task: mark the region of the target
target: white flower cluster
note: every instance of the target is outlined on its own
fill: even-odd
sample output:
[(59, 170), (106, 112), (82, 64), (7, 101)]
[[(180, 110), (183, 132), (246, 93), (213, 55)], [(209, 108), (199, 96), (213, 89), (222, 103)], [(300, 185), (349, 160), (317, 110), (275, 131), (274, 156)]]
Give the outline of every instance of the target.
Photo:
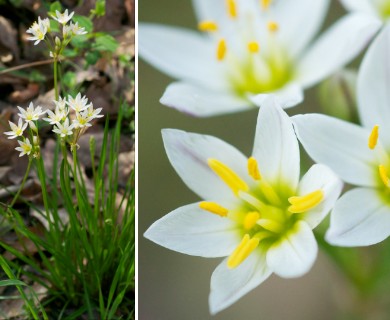
[[(18, 142), (20, 146), (15, 149), (21, 152), (20, 156), (27, 154), (35, 157), (39, 157), (39, 140), (37, 122), (44, 114), (48, 115), (43, 120), (54, 126), (53, 132), (59, 135), (62, 141), (69, 143), (72, 148), (77, 146), (77, 142), (80, 136), (86, 131), (88, 127), (92, 126), (91, 122), (93, 119), (103, 117), (100, 113), (103, 108), (94, 109), (92, 103), (88, 103), (88, 99), (84, 95), (83, 98), (79, 92), (75, 98), (68, 96), (68, 99), (60, 97), (58, 101), (54, 100), (55, 107), (54, 112), (50, 110), (43, 111), (41, 106), (34, 107), (32, 101), (26, 110), (18, 106), (20, 113), (18, 113), (19, 118), (17, 124), (9, 121), (11, 131), (3, 132), (10, 139), (19, 138)], [(28, 126), (30, 129), (29, 137), (25, 137), (24, 133)]]
[(32, 36), (27, 38), (28, 40), (35, 41), (34, 45), (36, 45), (41, 41), (45, 40), (50, 48), (50, 56), (55, 58), (59, 56), (62, 51), (74, 36), (86, 34), (87, 33), (84, 28), (79, 26), (77, 21), (76, 23), (71, 21), (74, 14), (74, 12), (69, 13), (66, 9), (65, 12), (61, 13), (58, 11), (55, 12), (55, 15), (51, 15), (52, 18), (57, 21), (62, 25), (62, 40), (57, 36), (53, 37), (48, 41), (48, 37), (45, 36), (50, 34), (50, 22), (49, 18), (41, 19), (41, 17), (38, 17), (38, 21), (33, 23), (33, 25), (26, 32), (32, 34)]

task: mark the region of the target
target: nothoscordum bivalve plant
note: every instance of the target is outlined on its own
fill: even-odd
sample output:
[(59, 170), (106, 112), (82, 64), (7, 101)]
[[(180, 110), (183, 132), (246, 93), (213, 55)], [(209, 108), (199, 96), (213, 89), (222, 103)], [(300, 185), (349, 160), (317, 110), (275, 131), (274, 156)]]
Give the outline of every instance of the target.
[(363, 127), (323, 115), (301, 115), (294, 117), (294, 123), (300, 140), (311, 157), (316, 161), (328, 165), (345, 181), (351, 184), (360, 186), (345, 193), (336, 204), (331, 216), (330, 228), (327, 233), (327, 239), (331, 244), (343, 246), (364, 246), (377, 243), (387, 238), (390, 234), (390, 157), (390, 132), (389, 128), (390, 118), (390, 98), (389, 94), (390, 80), (389, 58), (390, 54), (390, 26), (386, 26), (374, 41), (365, 56), (359, 71), (357, 89), (358, 110)]
[(368, 14), (381, 20), (386, 21), (390, 16), (390, 0), (340, 0), (341, 2), (347, 10), (355, 12), (360, 12)]
[(317, 244), (312, 231), (322, 220), (332, 207), (341, 192), (342, 183), (332, 171), (323, 165), (314, 165), (299, 182), (300, 170), (299, 146), (290, 119), (272, 98), (259, 112), (255, 141), (252, 156), (248, 158), (228, 144), (214, 137), (170, 129), (163, 130), (163, 138), (168, 158), (177, 172), (189, 187), (204, 200), (178, 208), (154, 223), (145, 233), (145, 237), (160, 245), (182, 253), (206, 257), (227, 257), (214, 272), (211, 279), (211, 291), (209, 300), (211, 313), (216, 313), (229, 306), (261, 283), (273, 273), (286, 278), (298, 277), (308, 272), (315, 260), (317, 253)]
[(168, 86), (160, 102), (165, 105), (196, 116), (205, 116), (242, 111), (262, 104), (269, 94), (274, 94), (283, 108), (294, 106), (303, 100), (303, 88), (310, 87), (335, 71), (355, 57), (367, 43), (380, 26), (380, 21), (367, 15), (356, 13), (345, 16), (317, 39), (313, 40), (323, 21), (329, 4), (328, 0), (269, 1), (245, 0), (194, 0), (193, 2), (199, 21), (198, 27), (203, 34), (181, 28), (143, 23), (139, 24), (139, 55), (160, 70), (180, 80)]

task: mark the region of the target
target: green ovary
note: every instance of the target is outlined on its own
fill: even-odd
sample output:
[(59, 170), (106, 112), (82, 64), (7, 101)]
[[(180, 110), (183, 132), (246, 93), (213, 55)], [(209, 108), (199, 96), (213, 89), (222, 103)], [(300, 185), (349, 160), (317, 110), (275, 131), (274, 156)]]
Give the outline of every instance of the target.
[(383, 0), (378, 3), (379, 13), (382, 18), (389, 18), (390, 16), (390, 1), (388, 0)]
[(244, 59), (240, 61), (235, 59), (227, 59), (228, 74), (233, 88), (239, 96), (245, 96), (249, 93), (254, 94), (264, 93), (274, 91), (281, 88), (293, 78), (293, 70), (291, 62), (286, 53), (282, 50), (274, 50), (266, 56), (260, 56), (260, 53), (250, 54)]

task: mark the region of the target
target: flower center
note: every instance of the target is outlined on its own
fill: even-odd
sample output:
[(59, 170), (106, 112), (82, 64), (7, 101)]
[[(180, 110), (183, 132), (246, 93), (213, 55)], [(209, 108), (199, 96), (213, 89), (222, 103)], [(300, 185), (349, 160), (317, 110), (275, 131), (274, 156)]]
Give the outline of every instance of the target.
[(277, 188), (273, 186), (263, 178), (260, 172), (257, 161), (254, 157), (250, 157), (247, 163), (248, 175), (252, 183), (248, 183), (228, 166), (217, 159), (212, 158), (208, 159), (208, 164), (210, 168), (231, 190), (238, 201), (238, 204), (231, 208), (226, 208), (215, 202), (207, 201), (200, 202), (199, 207), (204, 210), (222, 217), (231, 219), (237, 223), (242, 233), (242, 239), (240, 243), (230, 256), (228, 260), (228, 268), (234, 268), (241, 264), (259, 245), (269, 246), (292, 229), (296, 222), (301, 219), (302, 214), (317, 206), (323, 199), (323, 190), (317, 190), (302, 196), (294, 196), (294, 191), (285, 186)]
[[(198, 26), (200, 31), (216, 34), (216, 59), (221, 63), (232, 88), (239, 95), (245, 97), (248, 93), (257, 94), (276, 90), (283, 87), (292, 77), (293, 73), (292, 64), (286, 49), (281, 46), (278, 40), (278, 33), (279, 25), (274, 21), (269, 20), (263, 25), (266, 30), (266, 34), (260, 41), (258, 38), (257, 26), (253, 24), (253, 12), (240, 12), (235, 0), (226, 0), (226, 7), (227, 14), (234, 26), (235, 32), (225, 36), (220, 34), (218, 24), (211, 20), (201, 21)], [(260, 2), (260, 10), (267, 11), (271, 4), (271, 0), (264, 0)]]

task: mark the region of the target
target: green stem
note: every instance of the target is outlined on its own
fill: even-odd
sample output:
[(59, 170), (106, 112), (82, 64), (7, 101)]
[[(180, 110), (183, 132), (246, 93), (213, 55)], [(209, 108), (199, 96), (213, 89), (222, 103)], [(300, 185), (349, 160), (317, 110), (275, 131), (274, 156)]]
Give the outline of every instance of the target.
[(32, 161), (29, 157), (29, 160), (25, 175), (24, 176), (20, 187), (18, 191), (14, 197), (9, 207), (10, 208), (12, 208), (20, 194), (23, 189), (24, 186), (31, 168)]
[(55, 96), (55, 100), (58, 101), (59, 99), (59, 93), (57, 80), (58, 74), (58, 61), (56, 57), (54, 60), (54, 84)]

